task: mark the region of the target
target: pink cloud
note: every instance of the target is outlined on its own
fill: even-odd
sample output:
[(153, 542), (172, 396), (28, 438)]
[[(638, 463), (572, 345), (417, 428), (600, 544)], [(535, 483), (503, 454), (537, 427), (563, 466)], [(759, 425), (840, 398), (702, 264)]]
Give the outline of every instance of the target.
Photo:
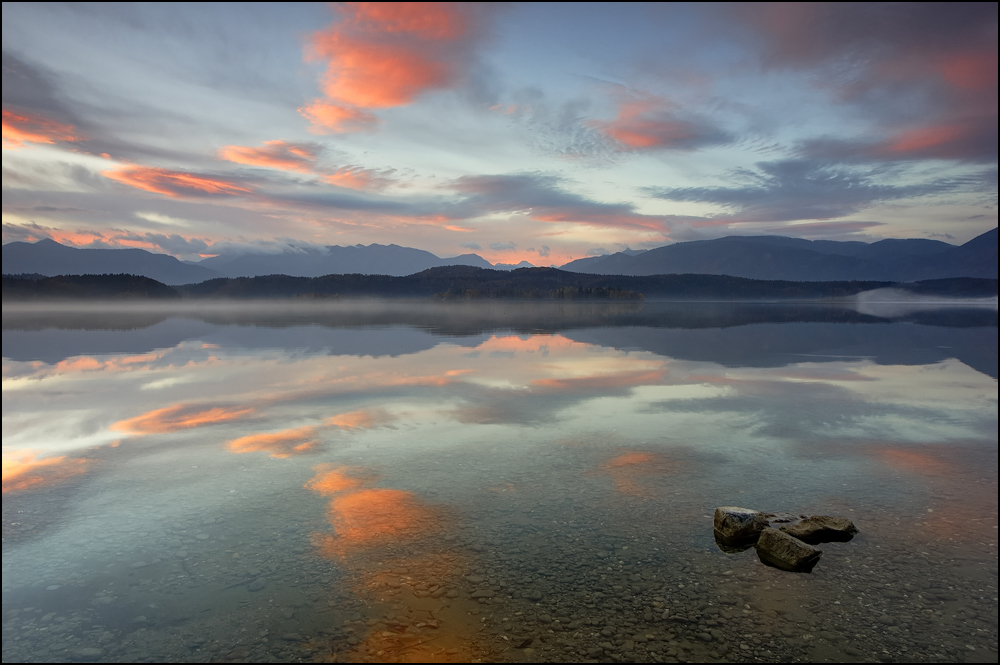
[(261, 147), (238, 146), (234, 145), (221, 147), (218, 153), (220, 158), (236, 163), (306, 173), (311, 172), (317, 159), (316, 147), (312, 145), (291, 143), (279, 140), (265, 141)]
[(363, 191), (375, 191), (383, 189), (393, 182), (389, 176), (391, 170), (366, 169), (358, 166), (345, 166), (332, 173), (323, 175), (322, 179), (327, 183), (342, 187)]
[(460, 3), (389, 3), (344, 3), (338, 7), (339, 20), (329, 27), (313, 34), (309, 43), (308, 59), (326, 61), (327, 67), (321, 81), (324, 97), (299, 110), (312, 124), (315, 131), (349, 132), (370, 128), (377, 120), (370, 110), (407, 106), (426, 92), (454, 88), (461, 83), (471, 60), (470, 55), (485, 13), (479, 6)]
[(671, 149), (691, 150), (703, 145), (722, 142), (725, 137), (722, 132), (705, 124), (683, 119), (679, 115), (680, 108), (668, 100), (658, 96), (636, 91), (617, 91), (615, 97), (618, 105), (617, 116), (611, 120), (591, 120), (584, 123), (616, 142), (622, 150)]
[(175, 198), (212, 195), (235, 196), (252, 193), (253, 189), (246, 185), (236, 183), (228, 179), (160, 168), (137, 165), (126, 165), (100, 172), (103, 176), (129, 186)]
[(18, 114), (4, 108), (2, 112), (2, 136), (3, 148), (10, 149), (18, 149), (29, 143), (54, 144), (58, 142), (75, 142), (83, 140), (76, 130), (73, 125), (59, 122), (38, 114), (30, 113)]

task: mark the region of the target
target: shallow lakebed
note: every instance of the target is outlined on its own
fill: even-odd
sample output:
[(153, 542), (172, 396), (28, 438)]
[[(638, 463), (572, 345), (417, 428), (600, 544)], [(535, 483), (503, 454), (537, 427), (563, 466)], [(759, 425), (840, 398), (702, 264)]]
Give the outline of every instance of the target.
[[(711, 303), (181, 303), (173, 305), (16, 306), (3, 308), (3, 661), (67, 662), (634, 661), (913, 661), (996, 662), (997, 654), (997, 310), (912, 306), (887, 312), (843, 306)], [(713, 541), (712, 514), (719, 505), (850, 517), (861, 531), (851, 542), (822, 544), (823, 557), (811, 574), (787, 573), (761, 565), (753, 551), (727, 555)]]

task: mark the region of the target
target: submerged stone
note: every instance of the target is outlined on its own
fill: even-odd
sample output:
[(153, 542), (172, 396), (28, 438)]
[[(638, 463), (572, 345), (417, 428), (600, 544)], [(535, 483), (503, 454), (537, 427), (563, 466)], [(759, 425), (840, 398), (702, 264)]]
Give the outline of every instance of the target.
[(714, 531), (717, 543), (724, 549), (752, 545), (758, 538), (763, 529), (768, 527), (768, 520), (765, 514), (755, 510), (733, 506), (717, 507), (714, 517)]
[(780, 526), (780, 530), (806, 543), (813, 544), (828, 542), (846, 542), (851, 540), (859, 531), (849, 518), (837, 516), (812, 516), (794, 525)]
[(822, 551), (778, 529), (767, 527), (761, 533), (756, 544), (756, 549), (758, 556), (763, 563), (784, 570), (792, 572), (811, 572), (822, 555)]

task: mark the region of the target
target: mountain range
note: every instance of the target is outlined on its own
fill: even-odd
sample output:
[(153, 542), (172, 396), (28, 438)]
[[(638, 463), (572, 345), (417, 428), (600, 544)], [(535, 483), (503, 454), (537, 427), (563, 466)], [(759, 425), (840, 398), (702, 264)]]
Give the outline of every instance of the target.
[(279, 274), (301, 277), (315, 277), (330, 274), (372, 274), (405, 276), (436, 267), (458, 265), (505, 270), (534, 266), (524, 261), (519, 264), (492, 264), (476, 254), (467, 254), (449, 258), (440, 258), (427, 251), (395, 245), (328, 246), (321, 248), (306, 248), (271, 254), (252, 253), (219, 255), (196, 262), (181, 261), (169, 255), (153, 253), (142, 249), (84, 249), (68, 247), (49, 238), (35, 243), (13, 242), (2, 246), (3, 274), (34, 274), (45, 276), (76, 274), (130, 274), (148, 277), (169, 285), (194, 283), (221, 277), (251, 277)]
[[(646, 251), (628, 250), (610, 255), (574, 260), (561, 268), (574, 273), (639, 276), (674, 274), (720, 275), (767, 280), (812, 281), (865, 280), (903, 282), (960, 277), (998, 278), (997, 229), (993, 229), (960, 246), (930, 239), (887, 239), (876, 242), (809, 240), (779, 236), (733, 236), (711, 240), (682, 242)], [(168, 285), (190, 284), (221, 277), (235, 278), (282, 274), (297, 277), (315, 277), (332, 274), (356, 274), (404, 276), (439, 267), (460, 266), (506, 270), (533, 267), (530, 263), (492, 264), (475, 253), (442, 259), (427, 251), (395, 245), (333, 246), (297, 249), (275, 254), (223, 254), (192, 263), (141, 249), (78, 249), (47, 239), (35, 243), (13, 242), (2, 247), (3, 273), (48, 276), (76, 274), (129, 274), (148, 277)]]
[(959, 277), (998, 278), (997, 228), (995, 228), (959, 246), (930, 239), (888, 239), (870, 243), (851, 241), (808, 240), (779, 236), (732, 236), (711, 240), (682, 242), (638, 253), (633, 251), (576, 260), (561, 266), (563, 270), (581, 273), (613, 275), (706, 274), (769, 280), (812, 281), (860, 280), (883, 280), (902, 282)]

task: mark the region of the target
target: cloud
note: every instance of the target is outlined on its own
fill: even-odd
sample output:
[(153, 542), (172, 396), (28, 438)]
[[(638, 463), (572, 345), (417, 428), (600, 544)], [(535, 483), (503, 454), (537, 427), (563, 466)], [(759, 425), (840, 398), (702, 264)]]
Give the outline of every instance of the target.
[(474, 242), (468, 243), (463, 243), (459, 246), (476, 251), (483, 249), (479, 244)]
[(255, 190), (244, 184), (238, 184), (230, 179), (220, 177), (139, 165), (125, 165), (102, 171), (101, 175), (132, 187), (176, 198), (186, 197), (235, 196), (251, 193)]
[(616, 142), (620, 150), (627, 151), (665, 149), (693, 150), (704, 146), (722, 144), (731, 140), (728, 134), (712, 126), (706, 120), (686, 118), (679, 106), (662, 97), (638, 91), (631, 91), (617, 85), (614, 94), (618, 107), (616, 118), (610, 121), (590, 120), (584, 123)]
[(912, 3), (892, 5), (885, 3), (760, 3), (749, 6), (731, 6), (739, 19), (758, 35), (763, 64), (770, 68), (787, 68), (812, 71), (821, 85), (833, 91), (837, 101), (853, 105), (880, 125), (878, 138), (854, 141), (825, 140), (807, 146), (807, 155), (829, 154), (876, 160), (946, 159), (979, 162), (997, 159), (997, 7), (995, 3)]
[(326, 182), (341, 187), (363, 191), (380, 191), (394, 182), (390, 175), (396, 170), (392, 169), (368, 169), (358, 166), (346, 166), (320, 177)]
[(494, 242), (490, 244), (490, 249), (497, 251), (511, 251), (516, 249), (516, 244), (512, 242), (503, 243), (499, 242)]
[(18, 149), (24, 147), (25, 143), (54, 144), (58, 142), (77, 142), (83, 139), (72, 125), (56, 121), (38, 114), (26, 113), (15, 113), (3, 108), (2, 113), (2, 144), (4, 149)]
[(312, 104), (299, 108), (299, 113), (309, 120), (311, 124), (310, 130), (316, 133), (350, 133), (371, 130), (378, 124), (379, 120), (375, 114), (358, 109), (341, 106), (322, 100), (315, 100)]
[[(715, 223), (726, 224), (740, 222), (780, 222), (800, 220), (828, 220), (852, 214), (880, 202), (982, 188), (988, 175), (952, 178), (941, 178), (921, 184), (907, 185), (884, 184), (888, 171), (882, 168), (833, 165), (824, 160), (790, 159), (756, 163), (756, 170), (741, 169), (735, 172), (734, 179), (743, 181), (740, 186), (675, 188), (661, 187), (647, 187), (642, 190), (651, 196), (667, 200), (716, 204), (733, 212), (715, 217)], [(704, 218), (703, 222), (710, 222), (712, 218)]]
[(240, 146), (232, 145), (221, 148), (218, 152), (219, 158), (241, 164), (306, 173), (311, 173), (316, 163), (319, 146), (311, 143), (291, 143), (279, 140), (264, 141), (263, 146), (259, 147)]
[(538, 254), (542, 257), (548, 257), (551, 251), (550, 247), (546, 245), (542, 245), (540, 250), (538, 250)]
[(453, 214), (460, 212), (468, 217), (505, 212), (524, 214), (535, 221), (573, 223), (612, 228), (649, 229), (662, 232), (667, 230), (662, 217), (637, 213), (631, 203), (601, 203), (562, 189), (558, 176), (534, 173), (521, 174), (480, 176), (464, 176), (451, 182), (448, 187), (466, 197), (455, 206)]
[(473, 49), (480, 42), (489, 9), (471, 4), (426, 2), (422, 3), (345, 3), (337, 8), (338, 20), (329, 27), (312, 34), (308, 46), (307, 59), (324, 61), (327, 67), (320, 83), (325, 96), (300, 110), (318, 132), (346, 132), (372, 128), (378, 118), (370, 111), (410, 105), (421, 95), (431, 91), (453, 89), (463, 83), (474, 60)]

